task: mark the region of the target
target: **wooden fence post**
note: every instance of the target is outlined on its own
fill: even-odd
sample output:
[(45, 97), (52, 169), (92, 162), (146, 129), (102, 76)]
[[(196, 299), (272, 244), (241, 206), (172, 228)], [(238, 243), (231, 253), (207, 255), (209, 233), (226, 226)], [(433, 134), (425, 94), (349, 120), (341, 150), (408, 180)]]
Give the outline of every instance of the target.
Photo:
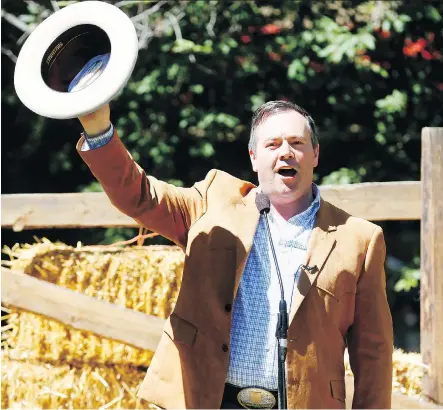
[(421, 232), (421, 350), (423, 361), (430, 368), (423, 379), (423, 393), (439, 404), (443, 404), (443, 128), (423, 128), (422, 135), (421, 177), (422, 185), (422, 209)]

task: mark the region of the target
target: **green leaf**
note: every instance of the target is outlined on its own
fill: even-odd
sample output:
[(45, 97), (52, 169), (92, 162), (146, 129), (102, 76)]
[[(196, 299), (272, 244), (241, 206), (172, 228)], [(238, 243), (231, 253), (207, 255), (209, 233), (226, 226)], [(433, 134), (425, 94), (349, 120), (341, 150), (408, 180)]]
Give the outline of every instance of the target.
[(204, 89), (203, 85), (199, 84), (195, 84), (197, 85), (191, 85), (190, 88), (191, 92), (196, 93), (194, 94), (199, 94), (203, 93)]
[(402, 268), (402, 277), (398, 280), (394, 286), (394, 290), (397, 292), (403, 291), (408, 292), (412, 289), (418, 287), (421, 274), (419, 269), (413, 269), (409, 267)]
[(209, 142), (206, 142), (202, 145), (201, 150), (201, 151), (204, 157), (208, 158), (214, 155), (215, 151), (213, 147)]
[(375, 135), (375, 139), (380, 145), (384, 145), (386, 144), (386, 140), (384, 135), (380, 132)]
[(289, 79), (294, 79), (301, 82), (305, 82), (306, 81), (305, 70), (305, 65), (299, 60), (297, 59), (292, 61), (288, 68), (287, 74)]
[(388, 95), (384, 98), (376, 101), (376, 106), (382, 111), (388, 113), (396, 113), (401, 112), (406, 109), (407, 101), (407, 94), (398, 90), (394, 90), (391, 94)]
[(172, 49), (173, 53), (189, 53), (195, 51), (196, 44), (193, 41), (185, 39), (177, 39)]
[(442, 20), (442, 16), (441, 15), (437, 9), (431, 5), (426, 5), (424, 6), (425, 8), (427, 17), (434, 21), (434, 22), (438, 22)]
[(250, 97), (250, 100), (252, 107), (251, 106), (252, 111), (256, 111), (259, 107), (265, 103), (265, 94), (262, 92), (255, 94)]

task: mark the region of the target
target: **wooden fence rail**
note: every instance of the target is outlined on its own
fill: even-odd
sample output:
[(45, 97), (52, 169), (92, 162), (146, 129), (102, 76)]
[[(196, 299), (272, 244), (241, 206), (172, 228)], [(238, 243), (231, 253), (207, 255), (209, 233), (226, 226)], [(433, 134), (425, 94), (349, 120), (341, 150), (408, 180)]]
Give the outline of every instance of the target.
[(155, 351), (161, 336), (165, 320), (158, 317), (149, 315), (89, 296), (83, 293), (74, 291), (8, 268), (1, 267), (1, 275), (2, 279), (1, 294), (2, 304), (8, 305), (45, 316), (77, 329), (89, 331), (97, 335), (140, 348)]
[[(15, 231), (20, 231), (24, 229), (105, 227), (137, 227), (136, 222), (119, 211), (113, 206), (108, 198), (103, 192), (95, 193), (30, 194), (3, 194), (1, 198), (2, 202), (2, 217), (1, 224), (3, 228), (11, 228)], [(421, 216), (421, 183), (416, 181), (371, 183), (320, 186), (322, 197), (352, 214), (352, 215), (375, 221), (382, 220), (419, 220)]]

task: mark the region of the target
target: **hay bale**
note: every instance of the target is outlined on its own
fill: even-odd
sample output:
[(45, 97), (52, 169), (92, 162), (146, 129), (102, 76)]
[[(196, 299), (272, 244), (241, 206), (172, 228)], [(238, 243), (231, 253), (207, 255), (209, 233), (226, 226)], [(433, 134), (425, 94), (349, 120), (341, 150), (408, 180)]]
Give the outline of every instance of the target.
[[(43, 239), (40, 243), (30, 245), (26, 244), (3, 249), (10, 256), (9, 267), (14, 270), (22, 270), (29, 275), (90, 296), (162, 318), (167, 318), (175, 305), (182, 278), (184, 254), (177, 246), (153, 246), (116, 248), (108, 247), (73, 247)], [(8, 348), (10, 357), (16, 360), (30, 359), (53, 363), (63, 361), (67, 363), (126, 364), (137, 366), (148, 366), (154, 353), (94, 335), (89, 332), (78, 330), (46, 317), (9, 307), (11, 312), (7, 331), (3, 336), (3, 346)]]
[(36, 409), (87, 409), (126, 408), (137, 409), (154, 407), (136, 397), (137, 392), (144, 376), (144, 372), (132, 366), (111, 366), (84, 364), (80, 367), (64, 363), (53, 365), (36, 361), (18, 361), (2, 355), (2, 385), (1, 404), (3, 409), (31, 408)]
[[(423, 377), (428, 368), (422, 361), (421, 354), (412, 352), (407, 353), (400, 349), (395, 349), (393, 355), (393, 378), (392, 383), (393, 392), (401, 393), (410, 397), (422, 398), (422, 385)], [(350, 366), (348, 352), (346, 349), (345, 354), (345, 372), (347, 376), (354, 376)]]

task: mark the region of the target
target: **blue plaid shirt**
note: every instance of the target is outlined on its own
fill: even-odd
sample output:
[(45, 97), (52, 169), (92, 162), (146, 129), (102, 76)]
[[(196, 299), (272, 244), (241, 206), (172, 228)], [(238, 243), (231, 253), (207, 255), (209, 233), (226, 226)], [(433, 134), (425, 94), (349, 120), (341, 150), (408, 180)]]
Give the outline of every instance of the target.
[[(277, 273), (274, 264), (263, 216), (261, 215), (252, 246), (239, 286), (233, 308), (229, 367), (226, 381), (239, 387), (260, 387), (272, 390), (278, 390), (277, 341), (275, 334), (281, 294)], [(271, 209), (269, 216), (269, 224), (282, 277), (285, 299), (290, 313), (293, 290), (299, 275), (298, 268), (304, 261), (308, 243), (320, 204), (320, 194), (317, 186), (313, 184), (314, 199), (308, 209), (286, 221)], [(82, 150), (96, 149), (106, 144), (111, 138), (110, 132), (113, 125), (106, 134), (94, 137), (86, 135)]]
[[(264, 219), (261, 216), (239, 286), (233, 308), (231, 335), (230, 360), (226, 382), (239, 387), (259, 387), (271, 390), (278, 390), (278, 346), (275, 334), (281, 296), (279, 282), (270, 247)], [(272, 237), (282, 278), (285, 298), (290, 313), (293, 289), (299, 275), (299, 267), (304, 261), (308, 243), (320, 204), (320, 195), (317, 186), (313, 184), (314, 199), (308, 209), (286, 221), (272, 211), (269, 214), (269, 223)]]

